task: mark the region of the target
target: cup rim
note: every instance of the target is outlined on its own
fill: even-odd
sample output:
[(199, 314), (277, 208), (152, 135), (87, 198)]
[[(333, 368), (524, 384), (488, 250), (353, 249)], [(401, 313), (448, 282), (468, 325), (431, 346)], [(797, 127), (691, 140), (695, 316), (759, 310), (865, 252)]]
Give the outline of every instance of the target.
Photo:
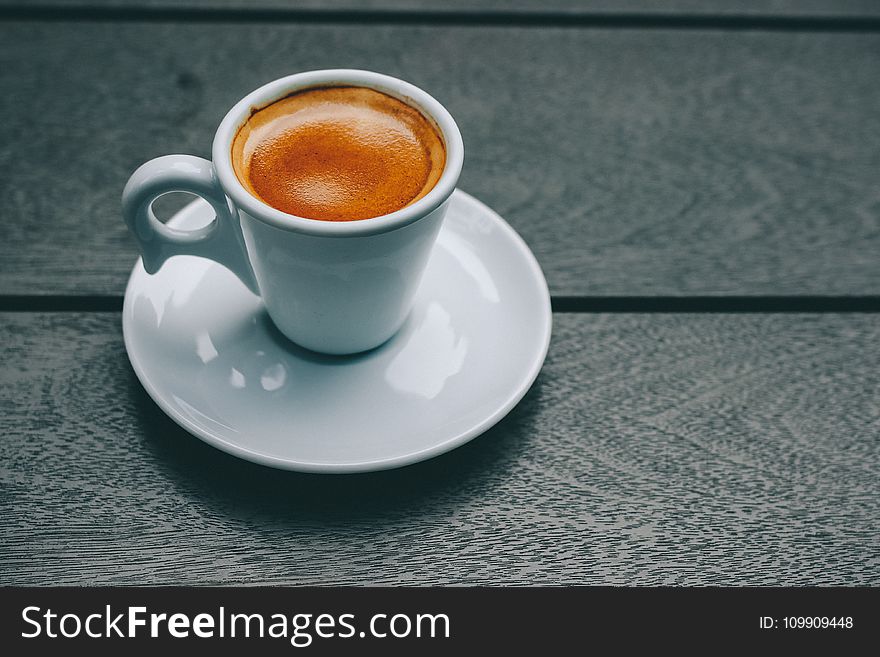
[[(433, 212), (449, 198), (454, 190), (463, 165), (464, 149), (460, 132), (453, 118), (443, 105), (426, 92), (412, 84), (391, 76), (370, 71), (355, 69), (324, 69), (293, 74), (272, 81), (247, 94), (229, 110), (216, 131), (212, 147), (212, 157), (215, 171), (221, 186), (236, 206), (258, 220), (283, 230), (319, 236), (336, 237), (364, 236), (388, 232), (409, 225)], [(347, 85), (369, 87), (396, 97), (422, 111), (439, 128), (446, 147), (446, 161), (443, 172), (434, 187), (423, 197), (410, 205), (390, 213), (373, 218), (340, 222), (301, 217), (278, 210), (255, 196), (242, 185), (234, 171), (231, 154), (232, 142), (240, 127), (255, 108), (262, 108), (294, 92), (312, 87)]]

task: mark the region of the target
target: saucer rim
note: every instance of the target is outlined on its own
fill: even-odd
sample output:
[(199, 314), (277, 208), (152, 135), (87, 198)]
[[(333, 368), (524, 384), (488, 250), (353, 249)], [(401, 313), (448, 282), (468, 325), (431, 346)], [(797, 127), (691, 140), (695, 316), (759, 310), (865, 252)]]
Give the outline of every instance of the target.
[[(198, 425), (181, 413), (156, 389), (139, 360), (132, 345), (131, 311), (132, 285), (139, 267), (143, 269), (142, 258), (138, 258), (130, 273), (125, 291), (122, 315), (122, 328), (124, 344), (128, 358), (139, 381), (148, 395), (169, 418), (189, 433), (212, 446), (234, 456), (260, 465), (289, 471), (318, 474), (352, 474), (395, 469), (430, 459), (455, 449), (488, 431), (509, 413), (525, 396), (536, 380), (546, 359), (552, 334), (552, 311), (549, 290), (543, 271), (534, 255), (522, 237), (492, 208), (468, 193), (456, 188), (450, 196), (450, 202), (458, 201), (475, 205), (497, 223), (512, 241), (536, 281), (541, 301), (540, 349), (533, 358), (528, 372), (503, 404), (484, 420), (468, 429), (427, 448), (388, 458), (348, 463), (336, 463), (301, 461), (263, 454), (230, 442)], [(172, 216), (172, 221), (204, 202), (197, 198)]]

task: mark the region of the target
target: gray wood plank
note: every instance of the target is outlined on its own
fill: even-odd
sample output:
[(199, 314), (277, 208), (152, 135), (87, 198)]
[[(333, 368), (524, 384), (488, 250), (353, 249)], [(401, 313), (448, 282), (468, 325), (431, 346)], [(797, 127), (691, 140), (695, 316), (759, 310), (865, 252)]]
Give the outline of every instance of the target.
[(22, 22), (0, 24), (0, 111), (0, 191), (5, 214), (0, 226), (0, 294), (121, 294), (136, 252), (119, 217), (119, 194), (129, 173), (144, 160), (174, 151), (208, 155), (215, 126), (235, 100), (261, 83), (297, 70), (343, 66), (370, 68), (407, 78), (432, 92), (451, 109), (461, 125), (468, 151), (461, 186), (500, 211), (528, 241), (544, 268), (554, 295), (755, 294), (880, 294), (880, 100), (880, 35), (383, 26), (205, 25)]
[(175, 427), (148, 399), (128, 366), (116, 314), (0, 314), (0, 436), (0, 508), (5, 526), (0, 538), (0, 584), (266, 583), (271, 584), (564, 584), (880, 585), (880, 355), (880, 325), (874, 315), (556, 315), (554, 341), (544, 370), (525, 400), (494, 430), (448, 455), (405, 469), (371, 475), (320, 477), (268, 470), (221, 454)]
[(180, 0), (42, 0), (37, 3), (30, 3), (26, 0), (0, 0), (0, 6), (26, 6), (30, 4), (59, 7), (123, 7), (233, 9), (253, 10), (269, 8), (276, 9), (280, 8), (348, 10), (352, 9), (458, 11), (505, 11), (561, 12), (576, 15), (585, 15), (601, 13), (679, 15), (725, 15), (844, 16), (880, 16), (880, 6), (872, 0), (618, 0)]

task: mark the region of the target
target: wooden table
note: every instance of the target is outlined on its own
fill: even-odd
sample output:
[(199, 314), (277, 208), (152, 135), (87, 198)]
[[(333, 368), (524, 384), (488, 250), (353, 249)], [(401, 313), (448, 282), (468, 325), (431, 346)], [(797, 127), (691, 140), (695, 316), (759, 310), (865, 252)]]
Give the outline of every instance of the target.
[[(880, 5), (869, 0), (698, 1), (370, 0), (353, 13), (354, 0), (185, 0), (72, 0), (37, 6), (22, 0), (0, 0), (0, 513), (0, 583), (5, 584), (772, 584), (880, 585), (880, 48)], [(448, 455), (401, 470), (357, 476), (311, 476), (265, 469), (215, 451), (177, 427), (147, 397), (128, 364), (119, 327), (122, 292), (137, 251), (120, 218), (119, 192), (132, 169), (147, 159), (174, 151), (208, 156), (214, 128), (234, 101), (265, 81), (302, 69), (364, 67), (408, 79), (436, 95), (458, 119), (468, 150), (460, 186), (498, 210), (526, 239), (544, 268), (554, 300), (554, 335), (545, 368), (525, 400), (495, 429)]]

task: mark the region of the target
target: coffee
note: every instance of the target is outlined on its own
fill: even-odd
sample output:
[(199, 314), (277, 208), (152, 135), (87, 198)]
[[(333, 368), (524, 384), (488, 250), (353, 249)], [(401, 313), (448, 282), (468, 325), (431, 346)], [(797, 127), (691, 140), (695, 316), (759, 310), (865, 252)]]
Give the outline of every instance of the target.
[(233, 167), (240, 182), (255, 196), (274, 208), (296, 216), (327, 221), (351, 221), (381, 216), (408, 206), (424, 196), (434, 187), (443, 172), (446, 156), (444, 143), (437, 129), (419, 110), (389, 95), (365, 87), (339, 86), (306, 89), (288, 96), (252, 113), (234, 138), (231, 150)]

